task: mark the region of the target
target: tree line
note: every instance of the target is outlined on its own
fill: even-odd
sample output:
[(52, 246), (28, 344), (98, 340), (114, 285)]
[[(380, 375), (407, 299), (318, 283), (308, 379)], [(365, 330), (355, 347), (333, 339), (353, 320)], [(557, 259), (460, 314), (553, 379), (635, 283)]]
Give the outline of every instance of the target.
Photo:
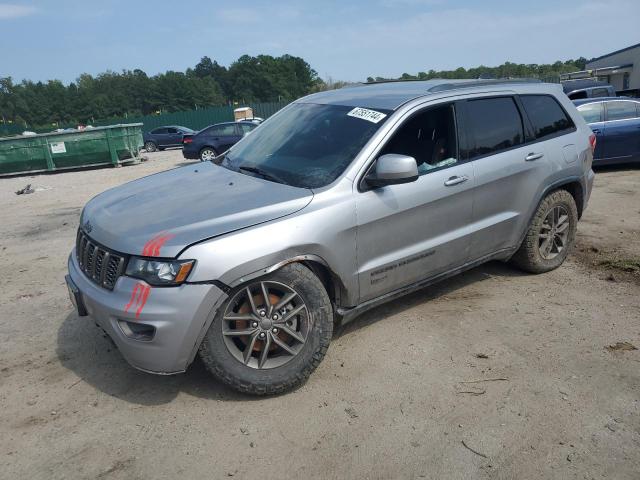
[(53, 125), (89, 124), (101, 119), (145, 115), (240, 103), (294, 100), (314, 90), (321, 82), (316, 72), (301, 58), (289, 55), (277, 57), (266, 55), (253, 56), (244, 55), (227, 67), (221, 65), (207, 57), (203, 57), (198, 64), (184, 72), (170, 71), (151, 76), (139, 69), (116, 72), (110, 71), (93, 76), (85, 73), (67, 85), (58, 80), (33, 82), (28, 79), (16, 84), (10, 77), (0, 78), (0, 123), (13, 123), (31, 127)]
[(414, 75), (407, 73), (403, 73), (399, 78), (367, 77), (367, 82), (395, 80), (426, 80), (438, 78), (451, 79), (512, 78), (533, 78), (552, 81), (558, 81), (560, 74), (584, 70), (588, 59), (581, 57), (575, 60), (557, 61), (551, 64), (518, 64), (510, 62), (494, 67), (488, 67), (483, 65), (476, 67), (467, 69), (460, 67), (454, 70), (446, 70), (436, 71), (432, 69), (426, 72), (422, 71)]
[[(226, 68), (205, 55), (194, 67), (183, 72), (171, 71), (150, 76), (140, 69), (101, 73), (95, 76), (83, 74), (67, 85), (58, 80), (33, 82), (27, 79), (15, 84), (11, 77), (0, 77), (0, 123), (10, 123), (32, 128), (37, 126), (88, 124), (111, 118), (123, 118), (223, 105), (292, 100), (313, 92), (345, 86), (347, 82), (320, 79), (316, 71), (302, 58), (289, 55), (277, 57), (266, 55), (250, 56), (245, 54)], [(405, 73), (395, 80), (423, 80), (437, 78), (497, 78), (530, 77), (557, 81), (560, 74), (584, 69), (587, 60), (582, 57), (575, 60), (559, 61), (552, 64), (519, 64), (508, 62), (495, 67), (482, 66), (466, 69), (422, 71), (414, 75)], [(390, 80), (383, 77), (367, 77), (368, 82)]]

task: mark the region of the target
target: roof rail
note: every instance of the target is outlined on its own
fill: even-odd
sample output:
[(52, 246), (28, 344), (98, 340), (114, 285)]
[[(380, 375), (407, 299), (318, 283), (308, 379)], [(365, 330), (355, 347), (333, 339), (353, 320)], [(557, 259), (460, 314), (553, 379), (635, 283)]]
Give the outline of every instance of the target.
[(471, 80), (456, 80), (435, 85), (427, 90), (432, 93), (434, 93), (442, 91), (476, 87), (481, 86), (485, 86), (509, 84), (537, 83), (541, 83), (540, 79), (527, 78), (521, 79), (493, 79)]

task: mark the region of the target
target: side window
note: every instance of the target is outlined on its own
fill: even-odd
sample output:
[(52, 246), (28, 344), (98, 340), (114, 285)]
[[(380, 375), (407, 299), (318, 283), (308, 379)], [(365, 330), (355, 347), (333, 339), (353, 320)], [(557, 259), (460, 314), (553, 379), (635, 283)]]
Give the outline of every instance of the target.
[(607, 121), (615, 120), (619, 120), (633, 118), (637, 116), (636, 111), (636, 107), (634, 102), (626, 101), (612, 101), (606, 102), (607, 114)]
[(591, 97), (604, 97), (609, 96), (609, 90), (606, 88), (594, 88), (591, 93)]
[(149, 133), (157, 135), (158, 134), (162, 134), (166, 133), (167, 128), (158, 128), (153, 130)]
[(419, 174), (423, 175), (432, 170), (447, 167), (458, 163), (455, 114), (454, 105), (448, 104), (425, 110), (416, 114), (404, 122), (384, 147), (380, 155), (392, 153), (407, 155), (416, 159)]
[(177, 129), (173, 128), (168, 128), (167, 131), (167, 133), (171, 134), (175, 134), (179, 133)]
[(467, 154), (470, 159), (492, 154), (517, 146), (524, 142), (524, 132), (522, 119), (513, 97), (501, 97), (475, 100), (471, 100), (466, 103), (467, 109), (466, 119), (469, 136), (469, 144)]
[(602, 102), (592, 103), (578, 106), (577, 109), (587, 123), (593, 123), (600, 122), (604, 120), (604, 108)]
[(580, 99), (588, 98), (587, 93), (587, 92), (583, 90), (584, 91), (579, 91), (571, 93), (568, 95), (569, 99), (573, 100)]
[(554, 135), (574, 130), (574, 126), (573, 122), (559, 104), (556, 99), (548, 95), (523, 95), (520, 98), (528, 117), (532, 124), (534, 131), (535, 138), (540, 139), (550, 135)]
[(235, 126), (232, 124), (227, 124), (225, 125), (221, 125), (213, 127), (208, 131), (208, 135), (216, 137), (223, 136), (231, 136), (236, 135)]
[(246, 134), (252, 131), (255, 127), (255, 125), (253, 125), (246, 123), (239, 123), (238, 125), (242, 134)]

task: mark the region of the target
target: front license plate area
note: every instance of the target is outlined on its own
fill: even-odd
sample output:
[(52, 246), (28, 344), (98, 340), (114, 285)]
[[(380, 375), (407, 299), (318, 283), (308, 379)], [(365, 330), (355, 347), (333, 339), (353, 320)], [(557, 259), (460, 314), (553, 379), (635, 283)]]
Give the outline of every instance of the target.
[(66, 275), (65, 278), (67, 286), (69, 297), (71, 302), (76, 309), (79, 316), (87, 316), (88, 314), (85, 306), (83, 301), (82, 294), (69, 275)]

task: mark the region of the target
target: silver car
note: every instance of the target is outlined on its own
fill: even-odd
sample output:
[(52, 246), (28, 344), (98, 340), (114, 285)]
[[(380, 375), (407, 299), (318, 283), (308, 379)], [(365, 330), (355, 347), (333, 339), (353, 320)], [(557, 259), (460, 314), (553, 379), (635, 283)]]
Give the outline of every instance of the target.
[(97, 195), (83, 209), (75, 247), (68, 259), (67, 287), (80, 315), (90, 315), (111, 336), (131, 366), (161, 375), (184, 372), (198, 353), (213, 376), (236, 389), (250, 394), (271, 394), (286, 391), (304, 382), (325, 356), (336, 323), (347, 321), (369, 308), (491, 260), (508, 260), (527, 272), (542, 273), (561, 266), (574, 241), (577, 224), (589, 198), (594, 176), (591, 168), (595, 138), (559, 85), (525, 82), (437, 80), (372, 84), (310, 95), (287, 106), (215, 161), (179, 168), (140, 179)]

